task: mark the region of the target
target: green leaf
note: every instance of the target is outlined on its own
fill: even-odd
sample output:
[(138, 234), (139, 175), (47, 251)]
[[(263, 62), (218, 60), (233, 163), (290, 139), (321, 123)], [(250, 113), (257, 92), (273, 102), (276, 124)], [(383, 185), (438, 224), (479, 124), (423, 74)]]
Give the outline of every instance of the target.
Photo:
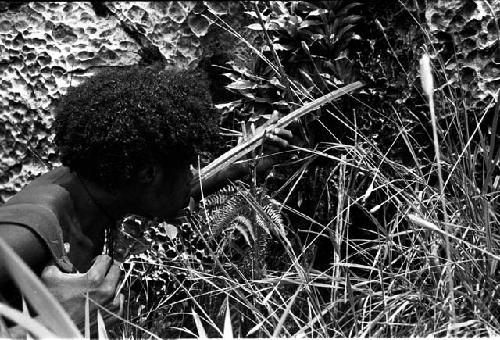
[(240, 90), (251, 89), (255, 87), (255, 83), (252, 82), (247, 80), (238, 80), (226, 86), (227, 88), (231, 89)]
[[(266, 29), (266, 30), (270, 31), (279, 30), (281, 25), (276, 21), (272, 21), (274, 22), (265, 23), (264, 25)], [(263, 29), (261, 24), (259, 23), (254, 23), (247, 26), (250, 30), (258, 31), (262, 31)]]
[(342, 12), (345, 13), (349, 12), (350, 10), (354, 8), (362, 5), (362, 4), (358, 2), (354, 2), (352, 3), (351, 3), (342, 8)]
[(255, 96), (253, 94), (249, 93), (241, 93), (242, 95), (249, 99), (253, 101), (255, 100)]
[(310, 12), (308, 16), (318, 16), (323, 14), (327, 14), (330, 12), (326, 9), (320, 8), (315, 10), (314, 10)]
[(274, 42), (273, 47), (276, 51), (289, 51), (294, 49), (294, 46), (292, 45), (285, 45), (277, 43), (275, 43)]
[(342, 20), (344, 24), (352, 24), (356, 23), (362, 19), (363, 19), (363, 17), (359, 15), (351, 15), (349, 16), (342, 19), (344, 20)]
[(235, 101), (224, 103), (214, 105), (215, 108), (219, 110), (222, 110), (234, 107), (241, 105), (241, 99)]
[(258, 23), (254, 23), (247, 26), (247, 28), (251, 30), (259, 31), (263, 30), (261, 25)]

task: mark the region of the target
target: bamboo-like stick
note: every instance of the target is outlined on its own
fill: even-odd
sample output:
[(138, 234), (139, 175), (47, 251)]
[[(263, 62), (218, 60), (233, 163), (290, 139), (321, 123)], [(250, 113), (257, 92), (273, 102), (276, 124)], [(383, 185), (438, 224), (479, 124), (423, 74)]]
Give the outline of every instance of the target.
[(292, 122), (308, 113), (317, 109), (323, 105), (328, 103), (363, 86), (362, 82), (358, 81), (347, 85), (312, 101), (306, 104), (300, 108), (283, 117), (276, 122), (262, 129), (258, 129), (254, 135), (246, 141), (236, 146), (219, 157), (201, 170), (200, 176), (199, 180), (204, 181), (209, 179), (217, 173), (229, 165), (238, 160), (248, 153), (254, 150), (261, 145), (262, 141), (266, 134), (266, 133), (278, 128), (284, 128)]

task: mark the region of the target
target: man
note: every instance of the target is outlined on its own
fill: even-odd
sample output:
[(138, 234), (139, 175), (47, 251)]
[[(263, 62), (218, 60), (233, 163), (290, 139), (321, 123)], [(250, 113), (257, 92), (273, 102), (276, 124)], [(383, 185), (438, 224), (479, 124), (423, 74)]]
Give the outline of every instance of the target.
[[(102, 305), (109, 304), (115, 293), (119, 279), (119, 265), (106, 255), (101, 255), (107, 234), (127, 213), (169, 219), (188, 204), (190, 197), (200, 195), (199, 189), (189, 167), (197, 162), (197, 152), (208, 149), (218, 142), (218, 120), (211, 108), (207, 80), (200, 74), (192, 71), (162, 70), (151, 68), (132, 67), (115, 69), (91, 77), (77, 87), (69, 89), (57, 107), (54, 125), (55, 139), (63, 166), (52, 170), (32, 182), (0, 208), (0, 235), (42, 279), (66, 309), (75, 322), (80, 323), (83, 319), (84, 292), (89, 291), (92, 299)], [(248, 171), (244, 165), (233, 165), (202, 186), (206, 191), (217, 189), (227, 180), (244, 176)], [(13, 289), (4, 269), (0, 264), (0, 286), (2, 293)], [(288, 143), (276, 135), (292, 137), (285, 129), (270, 137), (284, 146)], [(269, 166), (270, 162), (260, 164), (264, 168)]]

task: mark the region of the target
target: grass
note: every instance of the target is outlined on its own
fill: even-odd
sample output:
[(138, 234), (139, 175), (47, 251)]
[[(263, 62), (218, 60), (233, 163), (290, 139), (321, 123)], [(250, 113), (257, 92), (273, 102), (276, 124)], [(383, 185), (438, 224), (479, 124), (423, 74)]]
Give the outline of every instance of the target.
[(39, 315), (39, 320), (30, 317), (29, 314), (22, 313), (0, 302), (0, 317), (3, 316), (31, 333), (40, 337), (82, 337), (77, 328), (61, 306), (37, 277), (14, 251), (0, 238), (0, 258), (4, 265), (8, 274), (19, 288), (23, 295)]
[[(433, 125), (433, 134), (427, 142), (434, 147), (434, 155), (428, 159), (417, 156), (420, 147), (409, 131), (402, 113), (394, 111), (392, 122), (399, 128), (392, 145), (378, 146), (354, 124), (339, 115), (339, 121), (356, 136), (353, 144), (327, 143), (321, 148), (294, 147), (302, 157), (289, 167), (295, 170), (282, 185), (274, 199), (280, 210), (291, 217), (286, 230), (282, 230), (267, 213), (257, 197), (248, 197), (248, 203), (255, 215), (264, 219), (273, 236), (273, 247), (280, 249), (276, 263), (266, 265), (263, 260), (278, 255), (254, 252), (252, 256), (234, 261), (227, 253), (210, 250), (211, 263), (202, 267), (190, 257), (168, 261), (164, 252), (158, 249), (154, 258), (137, 257), (134, 261), (134, 270), (171, 273), (165, 285), (128, 276), (126, 284), (129, 304), (124, 323), (114, 332), (124, 338), (151, 337), (151, 333), (164, 337), (369, 337), (417, 337), (440, 336), (473, 337), (496, 336), (500, 333), (498, 291), (498, 192), (500, 152), (496, 142), (500, 104), (500, 92), (476, 120), (466, 114), (462, 98), (453, 97), (437, 85), (437, 89), (425, 85), (423, 95), (429, 99), (431, 114), (423, 124)], [(292, 201), (306, 179), (317, 178), (319, 195), (316, 209), (312, 215), (303, 215)], [(390, 151), (397, 139), (403, 141), (415, 164), (406, 165), (390, 158)], [(333, 253), (332, 259), (321, 270), (311, 265), (320, 252), (319, 245), (328, 245)], [(481, 131), (488, 110), (494, 110), (489, 137)], [(282, 79), (283, 85), (295, 94), (301, 90), (289, 79)], [(280, 64), (272, 67), (281, 78), (286, 77)], [(434, 74), (443, 74), (442, 65), (434, 64)], [(362, 215), (367, 226), (359, 225), (356, 214)], [(211, 240), (199, 230), (203, 242), (208, 245)], [(323, 160), (321, 170), (314, 166), (314, 160)], [(263, 252), (270, 245), (254, 243)], [(440, 104), (434, 109), (434, 98), (439, 98)], [(218, 25), (228, 29), (219, 17)], [(264, 231), (259, 238), (268, 241)], [(374, 115), (382, 113), (371, 107)], [(187, 279), (178, 279), (182, 273)]]
[[(354, 144), (329, 143), (322, 149), (296, 148), (303, 156), (297, 169), (282, 186), (279, 204), (281, 210), (301, 221), (300, 225), (290, 225), (289, 233), (275, 236), (282, 245), (285, 267), (268, 271), (257, 279), (237, 268), (226, 258), (218, 258), (218, 275), (206, 271), (189, 270), (195, 281), (203, 283), (203, 288), (182, 302), (195, 301), (208, 335), (220, 336), (221, 320), (206, 299), (231, 300), (231, 312), (242, 317), (233, 321), (235, 336), (380, 337), (475, 336), (493, 336), (499, 333), (497, 292), (498, 234), (497, 226), (498, 169), (499, 153), (495, 138), (500, 104), (497, 96), (486, 109), (496, 108), (489, 137), (482, 134), (480, 126), (488, 110), (479, 113), (479, 120), (472, 119), (462, 112), (462, 98), (450, 96), (439, 85), (422, 93), (429, 98), (431, 114), (423, 124), (433, 125), (433, 132), (428, 141), (434, 148), (434, 157), (427, 159), (417, 156), (420, 146), (409, 132), (401, 113), (395, 111), (392, 122), (398, 125), (399, 134), (394, 139), (402, 139), (414, 161), (414, 165), (404, 165), (389, 156), (392, 145), (382, 147), (375, 144), (354, 125), (340, 115), (340, 122), (356, 136)], [(308, 173), (315, 171), (310, 160), (320, 158), (331, 161), (326, 167), (321, 198), (332, 211), (326, 223), (315, 215), (305, 217), (289, 202)], [(311, 266), (311, 256), (317, 248), (319, 241), (327, 239), (335, 256), (326, 269), (318, 270)], [(354, 232), (353, 210), (362, 214), (375, 226), (358, 236)], [(272, 66), (285, 88), (294, 82), (283, 80), (283, 69), (279, 63)], [(309, 235), (298, 243), (294, 234)], [(435, 64), (434, 72), (442, 75), (441, 65)], [(433, 103), (436, 96), (441, 100), (437, 109)], [(227, 25), (217, 18), (222, 28)], [(373, 114), (382, 114), (375, 109)]]
[[(184, 264), (178, 264), (198, 285), (198, 289), (183, 288), (191, 293), (178, 303), (181, 311), (183, 302), (194, 306), (209, 336), (222, 336), (221, 301), (230, 301), (231, 314), (239, 317), (232, 320), (234, 336), (380, 337), (473, 336), (492, 336), (499, 333), (498, 304), (496, 297), (498, 232), (491, 221), (497, 222), (495, 188), (491, 182), (481, 185), (475, 181), (478, 177), (477, 162), (482, 159), (488, 171), (483, 178), (493, 180), (494, 164), (498, 164), (498, 153), (489, 151), (481, 156), (480, 150), (491, 150), (488, 146), (493, 141), (480, 136), (479, 126), (474, 126), (471, 136), (463, 138), (466, 149), (458, 150), (445, 139), (446, 130), (435, 130), (440, 137), (439, 147), (444, 175), (440, 185), (431, 184), (431, 178), (438, 170), (438, 160), (415, 159), (416, 163), (429, 162), (433, 173), (424, 173), (416, 167), (405, 166), (388, 158), (388, 150), (381, 150), (358, 132), (358, 138), (365, 141), (356, 145), (329, 144), (325, 150), (299, 149), (308, 157), (332, 159), (329, 175), (324, 183), (325, 200), (336, 211), (326, 224), (310, 216), (300, 216), (310, 228), (304, 231), (311, 237), (300, 245), (294, 239), (294, 225), (290, 226), (289, 234), (276, 233), (276, 237), (282, 246), (285, 266), (276, 270), (267, 270), (263, 276), (256, 278), (220, 254), (211, 254), (217, 258), (215, 269), (197, 270)], [(329, 239), (335, 254), (334, 259), (324, 271), (311, 268), (309, 257), (320, 239)], [(351, 211), (357, 209), (371, 219), (376, 228), (367, 232), (370, 237), (357, 239), (350, 231), (353, 226)], [(282, 191), (290, 190), (283, 197), (289, 197), (303, 178), (307, 167), (299, 167)], [(152, 325), (169, 316), (169, 312), (158, 306), (147, 311), (158, 318), (148, 320)], [(398, 138), (403, 138), (413, 154), (418, 153), (403, 125)], [(278, 202), (284, 212), (300, 215), (286, 200)], [(187, 318), (180, 336), (199, 333), (189, 326), (191, 320)], [(358, 185), (368, 180), (369, 186)], [(477, 161), (468, 162), (470, 155)], [(496, 130), (496, 119), (491, 129)], [(337, 198), (327, 197), (336, 193)]]

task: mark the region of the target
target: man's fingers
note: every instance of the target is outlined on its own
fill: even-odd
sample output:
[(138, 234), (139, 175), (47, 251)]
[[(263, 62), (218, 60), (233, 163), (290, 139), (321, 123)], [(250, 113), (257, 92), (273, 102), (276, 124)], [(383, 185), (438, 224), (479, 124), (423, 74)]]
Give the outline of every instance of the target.
[(280, 116), (278, 111), (276, 110), (274, 110), (271, 116), (270, 121), (273, 123), (277, 121), (278, 121), (279, 117)]
[(105, 282), (108, 283), (110, 283), (116, 286), (119, 280), (120, 276), (120, 266), (119, 262), (115, 261), (114, 261), (105, 278)]
[(273, 132), (274, 132), (275, 135), (286, 138), (290, 139), (293, 138), (293, 135), (291, 131), (287, 129), (279, 128), (275, 128)]
[(119, 263), (115, 261), (111, 266), (102, 284), (99, 286), (97, 291), (100, 293), (100, 297), (105, 301), (109, 301), (114, 297), (120, 277), (120, 270)]
[(41, 278), (43, 279), (47, 278), (48, 279), (53, 279), (61, 276), (62, 273), (58, 267), (54, 265), (49, 265), (44, 268), (41, 274)]
[(104, 273), (106, 273), (108, 268), (109, 268), (112, 263), (112, 258), (108, 255), (106, 255), (102, 254), (104, 255), (99, 255), (95, 258), (92, 266), (89, 271), (93, 271), (94, 270), (99, 271), (103, 271), (104, 269)]
[(116, 313), (121, 316), (122, 314), (123, 316), (123, 311), (124, 299), (125, 301), (124, 295), (120, 293), (121, 294), (116, 295), (111, 305), (113, 309), (114, 310), (118, 309), (118, 311)]
[(291, 131), (287, 129), (283, 128), (275, 128), (267, 131), (266, 136), (267, 138), (274, 139), (274, 137), (278, 137), (282, 139), (291, 140), (293, 137), (293, 135)]
[(105, 278), (109, 268), (112, 261), (111, 257), (107, 255), (98, 255), (96, 258), (94, 263), (87, 273), (87, 278), (88, 282), (91, 287), (96, 287), (102, 284)]
[(113, 299), (111, 306), (116, 307), (121, 307), (124, 301), (124, 295), (121, 293), (117, 294), (116, 295)]
[(273, 133), (269, 133), (266, 137), (268, 140), (276, 144), (278, 144), (282, 147), (287, 147), (289, 144), (290, 143), (286, 140)]

